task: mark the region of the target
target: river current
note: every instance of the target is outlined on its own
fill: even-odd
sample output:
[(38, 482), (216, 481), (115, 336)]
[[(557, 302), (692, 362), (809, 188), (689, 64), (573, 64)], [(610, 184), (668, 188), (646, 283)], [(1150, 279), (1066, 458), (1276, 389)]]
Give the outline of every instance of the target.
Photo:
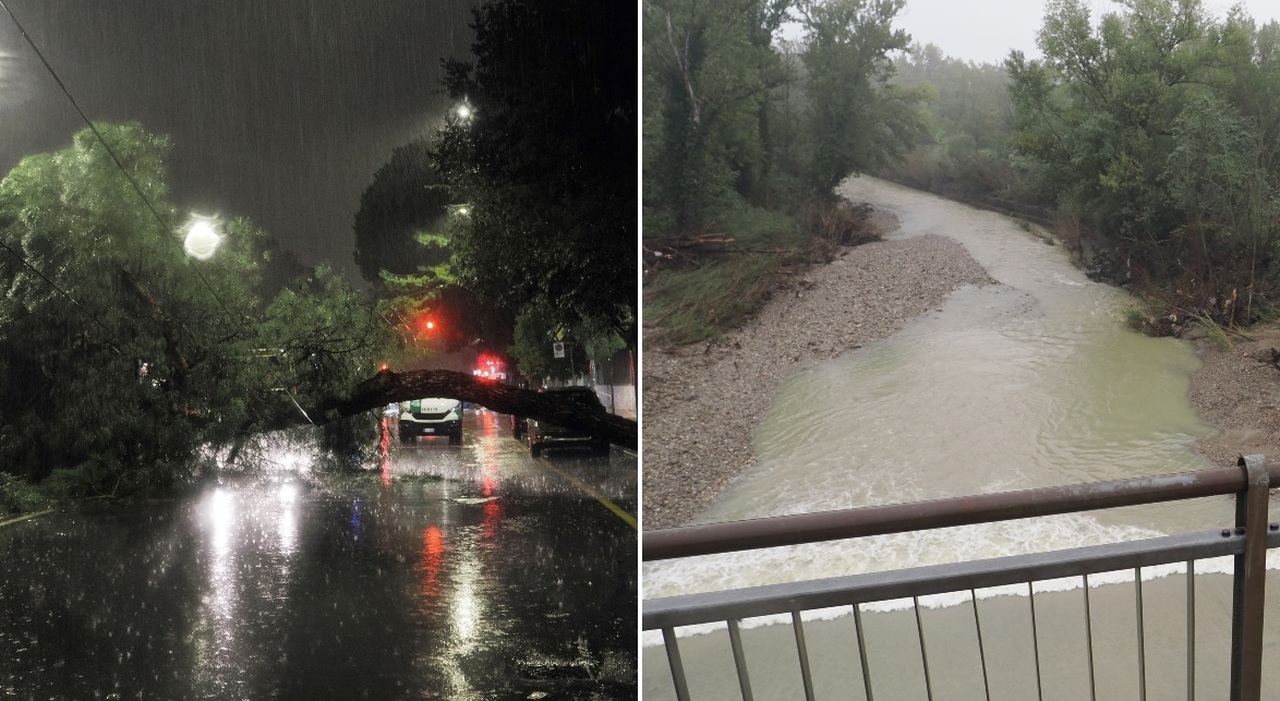
[[(956, 239), (998, 284), (963, 288), (897, 334), (826, 362), (798, 369), (780, 391), (754, 438), (755, 464), (730, 485), (697, 521), (713, 522), (1197, 470), (1210, 466), (1194, 449), (1195, 441), (1214, 432), (1198, 419), (1188, 400), (1190, 377), (1200, 364), (1189, 343), (1146, 337), (1124, 328), (1123, 312), (1132, 301), (1122, 290), (1092, 282), (1072, 264), (1063, 247), (1047, 245), (1012, 219), (863, 176), (846, 182), (843, 195), (894, 211), (902, 225), (890, 238), (941, 235)], [(1232, 521), (1233, 501), (1222, 498), (1187, 502), (646, 564), (643, 573), (645, 599), (1088, 545), (1219, 527)], [(655, 635), (645, 635), (645, 698), (662, 698), (671, 682)], [(966, 595), (922, 602), (940, 611), (968, 609)], [(1196, 572), (1221, 570), (1227, 563), (1199, 563)], [(689, 640), (696, 670), (698, 646), (718, 643)], [(1133, 580), (1131, 572), (1116, 574), (1114, 581)], [(785, 640), (790, 627), (774, 626)]]

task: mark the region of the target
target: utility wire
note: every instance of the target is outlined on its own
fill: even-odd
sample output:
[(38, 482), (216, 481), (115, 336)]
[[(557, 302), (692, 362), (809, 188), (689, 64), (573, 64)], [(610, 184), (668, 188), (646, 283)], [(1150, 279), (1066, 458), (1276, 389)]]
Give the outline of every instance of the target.
[[(158, 223), (167, 231), (173, 231), (161, 216), (150, 199), (143, 191), (139, 184), (95, 125), (88, 117), (42, 52), (4, 1), (0, 0), (0, 6), (8, 15), (76, 111), (92, 132)], [(184, 258), (200, 280), (226, 314), (234, 321), (239, 323), (191, 259), (184, 254)], [(179, 245), (176, 238), (170, 237), (173, 245)]]
[[(127, 347), (139, 358), (144, 357), (133, 345), (125, 341), (103, 324), (99, 317), (93, 314), (68, 293), (46, 276), (25, 257), (0, 239), (0, 245), (37, 276), (70, 302), (74, 306), (119, 344)], [(123, 355), (117, 346), (113, 345), (110, 348), (118, 354)]]
[[(104, 148), (113, 162), (127, 180), (152, 215), (165, 231), (172, 232), (170, 225), (163, 218), (94, 123), (88, 117), (47, 59), (4, 0), (0, 0), (0, 6), (9, 17), (76, 111)], [(232, 322), (244, 330), (244, 322), (233, 314), (192, 260), (184, 253), (183, 257), (201, 282)], [(308, 422), (314, 424), (312, 420), (302, 408), (294, 395), (280, 377), (279, 372), (273, 369), (274, 373), (293, 403)], [(28, 264), (41, 278), (53, 285), (43, 274)], [(178, 244), (176, 237), (168, 237), (176, 247)], [(75, 305), (83, 310), (78, 303), (72, 300)], [(6, 244), (5, 248), (14, 253)]]

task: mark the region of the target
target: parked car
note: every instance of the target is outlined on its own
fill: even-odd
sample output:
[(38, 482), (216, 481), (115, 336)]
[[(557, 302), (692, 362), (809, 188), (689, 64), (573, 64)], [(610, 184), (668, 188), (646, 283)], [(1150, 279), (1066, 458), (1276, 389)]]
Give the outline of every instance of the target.
[(426, 398), (400, 402), (399, 407), (399, 436), (402, 444), (411, 444), (417, 436), (447, 436), (450, 444), (462, 444), (462, 404), (458, 399), (438, 398)]
[[(608, 454), (610, 446), (607, 440), (593, 436), (589, 433), (530, 418), (527, 422), (527, 435), (532, 455), (537, 457), (546, 449), (555, 449), (563, 447), (577, 447), (590, 448), (595, 454)], [(594, 390), (588, 387), (575, 386), (547, 388), (543, 390), (549, 394), (557, 394), (589, 407), (598, 408), (601, 412), (605, 410)]]

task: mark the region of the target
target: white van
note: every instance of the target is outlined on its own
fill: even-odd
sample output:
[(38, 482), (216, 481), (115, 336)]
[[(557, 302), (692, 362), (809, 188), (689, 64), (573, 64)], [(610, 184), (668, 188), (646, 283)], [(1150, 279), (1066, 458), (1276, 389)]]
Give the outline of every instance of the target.
[(399, 402), (399, 435), (401, 444), (411, 444), (416, 436), (447, 436), (450, 444), (462, 444), (462, 402), (456, 399), (440, 398), (425, 398)]

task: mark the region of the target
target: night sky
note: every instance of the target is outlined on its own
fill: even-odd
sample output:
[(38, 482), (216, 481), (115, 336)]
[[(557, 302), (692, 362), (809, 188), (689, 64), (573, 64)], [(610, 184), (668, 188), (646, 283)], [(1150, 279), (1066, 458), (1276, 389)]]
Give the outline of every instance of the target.
[[(171, 198), (179, 208), (203, 215), (249, 216), (307, 264), (329, 262), (357, 282), (352, 225), (360, 195), (393, 148), (427, 132), (449, 106), (439, 82), (441, 57), (469, 60), (472, 0), (4, 0), (91, 120), (140, 122), (148, 131), (171, 136)], [(5, 13), (0, 10), (0, 174), (8, 172), (24, 155), (63, 148), (85, 124)]]

